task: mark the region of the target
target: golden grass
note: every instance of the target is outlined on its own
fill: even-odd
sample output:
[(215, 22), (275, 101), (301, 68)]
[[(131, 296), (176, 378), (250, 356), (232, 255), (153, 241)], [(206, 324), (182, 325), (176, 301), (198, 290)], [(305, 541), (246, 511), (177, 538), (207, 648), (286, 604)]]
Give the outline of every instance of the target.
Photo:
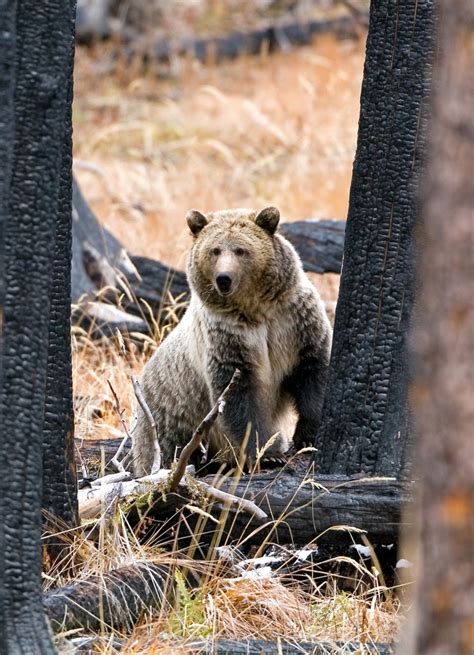
[(76, 173), (87, 197), (100, 218), (134, 254), (145, 254), (182, 268), (189, 242), (184, 216), (192, 206), (204, 211), (237, 206), (261, 207), (270, 204), (278, 205), (286, 221), (312, 217), (345, 217), (355, 144), (364, 47), (363, 41), (340, 41), (324, 35), (311, 46), (284, 53), (223, 63), (218, 66), (204, 66), (194, 62), (183, 62), (178, 78), (158, 80), (152, 68), (143, 76), (143, 70), (132, 63), (118, 65), (114, 76), (100, 76), (100, 61), (96, 55), (79, 48), (76, 59), (76, 86), (74, 110)]
[[(156, 653), (189, 652), (193, 642), (213, 639), (257, 639), (273, 641), (342, 643), (356, 641), (362, 644), (389, 643), (394, 639), (401, 621), (400, 605), (393, 590), (388, 590), (379, 584), (377, 575), (367, 569), (361, 561), (343, 558), (345, 565), (352, 564), (351, 582), (357, 585), (354, 593), (345, 593), (337, 586), (342, 580), (328, 574), (324, 579), (318, 568), (318, 585), (314, 580), (313, 566), (309, 562), (304, 571), (299, 570), (300, 581), (304, 572), (307, 581), (303, 584), (292, 581), (287, 573), (275, 571), (269, 576), (247, 574), (241, 577), (238, 571), (224, 566), (219, 558), (200, 561), (192, 559), (192, 550), (167, 553), (171, 543), (154, 538), (147, 543), (140, 543), (127, 522), (126, 514), (117, 506), (112, 516), (102, 517), (96, 522), (98, 541), (93, 542), (81, 536), (72, 537), (74, 545), (74, 580), (87, 580), (121, 566), (149, 563), (167, 565), (174, 573), (177, 600), (171, 605), (165, 602), (162, 608), (146, 614), (130, 634), (113, 631), (114, 636), (125, 641), (124, 652), (140, 655)], [(71, 571), (56, 568), (45, 575), (45, 587), (70, 583)], [(193, 590), (179, 570), (189, 570), (202, 577), (202, 584)], [(105, 643), (99, 652), (110, 654), (116, 652), (110, 644)], [(111, 635), (110, 627), (104, 625), (99, 635)], [(227, 542), (224, 534), (222, 543)]]

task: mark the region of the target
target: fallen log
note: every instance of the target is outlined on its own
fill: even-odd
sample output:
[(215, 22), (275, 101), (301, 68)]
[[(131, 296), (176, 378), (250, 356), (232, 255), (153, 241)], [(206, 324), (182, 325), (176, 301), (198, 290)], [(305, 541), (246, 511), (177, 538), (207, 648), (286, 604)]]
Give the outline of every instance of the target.
[[(311, 543), (338, 526), (346, 526), (345, 530), (364, 531), (371, 542), (397, 545), (400, 528), (408, 525), (407, 512), (402, 515), (401, 508), (411, 506), (413, 495), (411, 489), (394, 479), (355, 479), (331, 476), (306, 478), (298, 473), (283, 471), (242, 476), (237, 485), (234, 479), (217, 481), (211, 476), (203, 479), (227, 492), (230, 488), (235, 496), (250, 500), (267, 514), (272, 520), (258, 521), (231, 507), (224, 507), (210, 500), (203, 508), (224, 525), (223, 532), (226, 543), (237, 543), (261, 547), (263, 543), (296, 544), (303, 545)], [(151, 498), (147, 516), (154, 519), (159, 523), (168, 521), (168, 525), (179, 516), (186, 515), (186, 520), (180, 523), (180, 537), (184, 546), (195, 533), (197, 517), (185, 509), (193, 500), (180, 494), (167, 494), (165, 499), (159, 493)], [(135, 525), (141, 519), (131, 516), (129, 520)], [(203, 542), (212, 537), (203, 533)], [(336, 536), (332, 534), (328, 538), (334, 542)]]
[[(148, 258), (129, 254), (119, 241), (106, 229), (102, 227), (87, 203), (76, 181), (73, 183), (73, 245), (72, 280), (73, 322), (87, 330), (93, 336), (109, 336), (116, 331), (134, 333), (148, 333), (154, 330), (153, 321), (166, 316), (166, 308), (174, 298), (173, 310), (179, 318), (185, 308), (189, 290), (185, 273)], [(340, 272), (344, 242), (345, 220), (309, 220), (282, 224), (279, 231), (295, 246), (301, 257), (304, 269), (310, 272)]]
[[(149, 57), (159, 62), (172, 62), (177, 57), (190, 57), (204, 63), (210, 62), (214, 63), (247, 55), (258, 55), (263, 51), (269, 52), (288, 51), (294, 46), (302, 46), (310, 44), (313, 38), (318, 34), (329, 33), (358, 36), (360, 28), (367, 20), (368, 14), (360, 11), (360, 21), (352, 15), (337, 16), (330, 18), (309, 20), (305, 22), (295, 21), (271, 25), (257, 29), (246, 31), (236, 30), (224, 35), (195, 38), (184, 38), (177, 42), (172, 39), (159, 39), (151, 50), (147, 52)], [(143, 52), (143, 47), (139, 42), (136, 46), (132, 41), (130, 50), (133, 54)]]
[[(235, 640), (227, 639), (173, 643), (168, 646), (188, 652), (197, 652), (201, 655), (328, 655), (343, 655), (351, 653), (356, 653), (370, 655), (392, 655), (396, 652), (395, 645), (356, 643), (358, 642), (338, 642), (334, 644), (322, 642), (318, 643), (280, 640), (272, 642), (254, 639)], [(81, 653), (101, 652), (112, 646), (115, 651), (121, 652), (127, 645), (125, 639), (91, 636), (93, 637), (81, 637), (68, 640), (68, 645), (73, 648), (74, 652)], [(151, 641), (150, 646), (155, 645)]]
[[(292, 47), (308, 45), (316, 35), (327, 33), (343, 36), (358, 36), (368, 23), (368, 12), (350, 5), (347, 13), (334, 15), (327, 11), (327, 15), (305, 20), (295, 20), (291, 12), (285, 12), (279, 20), (271, 22), (265, 21), (253, 29), (241, 30), (233, 30), (226, 34), (196, 36), (170, 37), (161, 30), (159, 25), (160, 17), (155, 17), (156, 24), (150, 24), (149, 12), (133, 12), (120, 10), (122, 19), (117, 19), (113, 4), (108, 0), (95, 0), (91, 3), (84, 0), (79, 0), (77, 8), (76, 27), (76, 39), (78, 43), (87, 44), (112, 37), (119, 41), (118, 53), (125, 50), (128, 55), (137, 55), (152, 61), (171, 63), (177, 57), (191, 57), (206, 64), (210, 60), (214, 63), (247, 55), (258, 55), (263, 52), (289, 51)], [(155, 29), (155, 35), (150, 35), (150, 30)]]
[(152, 610), (161, 609), (173, 596), (174, 584), (171, 566), (158, 565), (148, 562), (140, 562), (130, 566), (125, 566), (101, 575), (92, 576), (82, 581), (43, 594), (43, 608), (54, 632), (65, 632), (78, 629), (90, 632), (121, 630), (130, 631), (138, 620)]
[[(228, 493), (230, 489), (235, 496), (250, 500), (273, 519), (269, 522), (249, 522), (249, 516), (229, 507), (226, 531), (229, 541), (246, 537), (248, 545), (259, 544), (266, 535), (272, 542), (306, 544), (311, 542), (322, 533), (336, 525), (345, 525), (366, 531), (369, 539), (386, 543), (397, 543), (399, 529), (407, 524), (409, 512), (402, 513), (400, 508), (413, 502), (413, 484), (403, 483), (393, 478), (369, 478), (334, 476), (313, 476), (307, 473), (307, 456), (300, 456), (296, 462), (278, 471), (265, 471), (242, 475), (238, 481), (233, 478), (206, 476), (201, 480)], [(182, 490), (178, 494), (168, 493), (164, 499), (159, 491), (151, 495), (148, 516), (156, 518), (158, 523), (168, 521), (193, 500), (183, 495)], [(106, 455), (106, 461), (112, 459), (120, 443), (117, 439), (77, 442), (82, 456), (87, 462), (89, 458), (100, 458), (103, 451)], [(204, 508), (219, 519), (222, 509), (219, 504), (212, 503)], [(189, 516), (190, 526), (196, 517)], [(257, 526), (258, 532), (250, 534)], [(184, 541), (189, 535), (182, 534)]]
[(392, 655), (396, 652), (390, 645), (378, 644), (365, 644), (353, 642), (337, 643), (333, 644), (327, 643), (296, 642), (290, 643), (282, 639), (274, 642), (253, 639), (249, 640), (231, 640), (219, 639), (218, 641), (196, 642), (191, 647), (199, 649), (199, 653), (206, 655), (262, 655), (262, 652), (266, 655), (342, 655), (353, 653), (372, 655)]

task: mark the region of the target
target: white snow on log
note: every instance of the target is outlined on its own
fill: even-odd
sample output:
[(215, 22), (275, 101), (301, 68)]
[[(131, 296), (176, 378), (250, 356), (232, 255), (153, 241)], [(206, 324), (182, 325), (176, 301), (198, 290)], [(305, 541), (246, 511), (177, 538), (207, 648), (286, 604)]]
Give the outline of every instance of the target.
[(247, 571), (243, 571), (241, 577), (243, 579), (267, 579), (273, 577), (273, 571), (270, 566), (267, 566)]
[(350, 547), (355, 550), (359, 553), (358, 554), (365, 558), (367, 558), (371, 557), (371, 552), (369, 547), (361, 545), (362, 544), (355, 544)]
[(298, 561), (306, 561), (309, 557), (315, 553), (317, 553), (317, 549), (315, 548), (313, 549), (303, 549), (295, 551), (294, 555)]
[(396, 564), (396, 569), (409, 568), (413, 567), (413, 563), (406, 559), (401, 558), (403, 559), (398, 560)]

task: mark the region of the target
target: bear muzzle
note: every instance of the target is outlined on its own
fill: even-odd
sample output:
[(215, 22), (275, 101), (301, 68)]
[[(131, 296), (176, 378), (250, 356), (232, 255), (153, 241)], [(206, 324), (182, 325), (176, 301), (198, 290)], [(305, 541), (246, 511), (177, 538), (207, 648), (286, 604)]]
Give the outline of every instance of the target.
[(231, 273), (224, 272), (217, 275), (215, 279), (215, 285), (217, 290), (220, 295), (225, 296), (231, 294), (234, 289), (235, 284)]

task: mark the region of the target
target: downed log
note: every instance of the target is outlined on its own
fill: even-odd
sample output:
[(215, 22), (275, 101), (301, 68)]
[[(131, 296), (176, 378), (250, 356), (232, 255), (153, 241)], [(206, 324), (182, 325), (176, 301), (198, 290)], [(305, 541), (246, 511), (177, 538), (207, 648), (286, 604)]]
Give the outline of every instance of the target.
[[(347, 13), (340, 15), (327, 15), (305, 20), (294, 20), (292, 12), (286, 12), (277, 22), (262, 24), (253, 29), (241, 30), (234, 30), (226, 34), (175, 38), (160, 33), (159, 16), (155, 16), (156, 24), (151, 26), (149, 12), (121, 12), (121, 19), (116, 18), (113, 5), (107, 0), (96, 0), (92, 3), (84, 0), (79, 0), (77, 7), (76, 28), (76, 42), (87, 45), (95, 41), (113, 37), (120, 42), (119, 51), (123, 49), (122, 44), (127, 44), (126, 52), (159, 62), (172, 62), (177, 57), (192, 57), (206, 64), (211, 59), (213, 63), (246, 55), (257, 55), (263, 52), (289, 51), (292, 47), (307, 45), (318, 34), (331, 33), (343, 36), (358, 36), (362, 28), (366, 28), (368, 23), (368, 12), (349, 5)], [(156, 29), (154, 39), (150, 32), (152, 28)]]
[(272, 642), (261, 640), (231, 640), (219, 639), (218, 641), (196, 642), (191, 645), (203, 655), (262, 655), (302, 655), (342, 655), (352, 653), (360, 653), (384, 655), (392, 655), (395, 651), (390, 645), (380, 644), (364, 644), (353, 642), (337, 643), (333, 644), (321, 642), (322, 643), (300, 642), (289, 643), (283, 640)]
[[(295, 543), (301, 545), (309, 544), (337, 526), (347, 526), (357, 531), (364, 531), (371, 542), (396, 545), (401, 526), (408, 526), (408, 512), (401, 513), (402, 507), (409, 507), (413, 499), (413, 493), (410, 487), (394, 479), (356, 479), (339, 476), (307, 477), (299, 473), (283, 470), (278, 472), (269, 472), (242, 476), (238, 483), (232, 478), (218, 482), (211, 475), (203, 480), (225, 491), (232, 490), (233, 495), (250, 500), (273, 519), (265, 521), (252, 520), (249, 515), (230, 507), (223, 509), (221, 505), (209, 501), (203, 508), (221, 522), (225, 521), (224, 534), (226, 543), (238, 542), (243, 544), (260, 546), (265, 542), (284, 544)], [(186, 521), (180, 522), (180, 536), (184, 545), (194, 534), (197, 518), (192, 512), (187, 512), (186, 507), (193, 500), (180, 494), (167, 494), (166, 499), (159, 494), (152, 497), (147, 515), (159, 522), (173, 522), (182, 511), (186, 516)], [(203, 543), (213, 535), (202, 534)], [(335, 537), (333, 533), (328, 538), (334, 541)]]
[[(116, 331), (134, 333), (150, 333), (154, 328), (151, 313), (160, 320), (171, 298), (178, 301), (174, 309), (178, 317), (184, 312), (189, 290), (185, 273), (148, 258), (129, 254), (119, 241), (106, 229), (102, 227), (87, 203), (76, 181), (73, 183), (73, 246), (72, 281), (73, 321), (95, 336), (104, 335), (109, 336)], [(309, 220), (282, 224), (279, 231), (295, 246), (301, 257), (304, 269), (310, 272), (340, 272), (344, 242), (345, 220)]]
[[(177, 642), (168, 645), (187, 652), (197, 652), (201, 655), (306, 655), (343, 655), (351, 653), (364, 653), (368, 655), (393, 655), (396, 646), (381, 644), (371, 644), (352, 642), (338, 642), (334, 644), (322, 642), (318, 643), (293, 641), (289, 643), (283, 639), (272, 642), (262, 640), (250, 639), (238, 640), (221, 639), (214, 641), (197, 641), (181, 643)], [(74, 652), (81, 653), (101, 652), (112, 646), (114, 650), (120, 652), (127, 647), (125, 640), (114, 637), (94, 637), (81, 637), (68, 640), (68, 644), (74, 648)]]
[(130, 631), (140, 618), (154, 609), (160, 609), (172, 598), (174, 586), (172, 571), (172, 567), (144, 562), (140, 562), (132, 566), (125, 566), (101, 575), (92, 576), (83, 581), (52, 591), (46, 592), (43, 596), (43, 608), (54, 632), (64, 632), (80, 629), (86, 632), (120, 630)]
[[(259, 531), (248, 537), (248, 544), (259, 544), (267, 534), (272, 542), (307, 544), (335, 525), (345, 525), (366, 531), (369, 539), (386, 543), (397, 543), (400, 526), (407, 526), (409, 512), (401, 513), (401, 509), (405, 504), (408, 508), (413, 500), (413, 484), (401, 482), (393, 478), (370, 478), (335, 476), (313, 476), (308, 472), (306, 456), (299, 456), (297, 461), (280, 470), (256, 472), (242, 476), (238, 482), (234, 477), (217, 479), (210, 475), (200, 478), (203, 482), (251, 501), (274, 520), (267, 522), (249, 521), (249, 515), (230, 508), (226, 532), (230, 541), (242, 538), (257, 527)], [(178, 494), (168, 493), (165, 500), (159, 491), (151, 495), (148, 515), (156, 519), (159, 523), (171, 520), (192, 498), (184, 496), (181, 489)], [(107, 462), (113, 457), (120, 443), (120, 439), (77, 441), (83, 460), (100, 459), (103, 451)], [(222, 509), (219, 504), (212, 503), (204, 509), (219, 518)], [(188, 519), (193, 526), (193, 516)]]
[[(294, 468), (291, 464), (281, 470), (257, 472), (241, 476), (237, 483), (234, 477), (217, 479), (209, 474), (201, 480), (228, 493), (230, 489), (235, 496), (249, 499), (274, 519), (270, 522), (249, 522), (249, 516), (230, 508), (226, 531), (230, 541), (240, 538), (257, 527), (267, 535), (271, 535), (270, 540), (279, 543), (309, 543), (325, 531), (336, 525), (345, 525), (366, 531), (369, 538), (386, 543), (397, 543), (399, 530), (402, 525), (407, 527), (409, 512), (401, 513), (402, 506), (409, 506), (413, 500), (413, 484), (403, 483), (393, 478), (368, 478), (336, 476), (305, 475), (307, 468), (307, 458), (300, 456)], [(169, 493), (164, 500), (160, 492), (152, 494), (148, 515), (160, 522), (168, 521), (192, 500), (181, 492), (177, 494)], [(83, 460), (100, 459), (103, 451), (107, 462), (113, 457), (120, 443), (120, 439), (77, 441)], [(248, 537), (248, 544), (257, 544), (263, 540), (261, 531)], [(221, 505), (213, 503), (205, 509), (219, 518)], [(190, 516), (190, 526), (194, 522)]]
[[(272, 53), (278, 51), (288, 51), (294, 46), (308, 45), (317, 34), (329, 33), (358, 36), (360, 28), (367, 21), (368, 15), (364, 12), (360, 12), (360, 22), (352, 15), (344, 15), (331, 18), (310, 20), (306, 22), (294, 21), (269, 26), (247, 31), (237, 30), (225, 35), (196, 38), (184, 38), (176, 43), (176, 39), (159, 39), (148, 54), (150, 58), (160, 62), (171, 62), (177, 57), (190, 57), (204, 63), (233, 59), (247, 55), (258, 55), (264, 51)], [(132, 44), (130, 50), (134, 53), (143, 53), (143, 44)]]

